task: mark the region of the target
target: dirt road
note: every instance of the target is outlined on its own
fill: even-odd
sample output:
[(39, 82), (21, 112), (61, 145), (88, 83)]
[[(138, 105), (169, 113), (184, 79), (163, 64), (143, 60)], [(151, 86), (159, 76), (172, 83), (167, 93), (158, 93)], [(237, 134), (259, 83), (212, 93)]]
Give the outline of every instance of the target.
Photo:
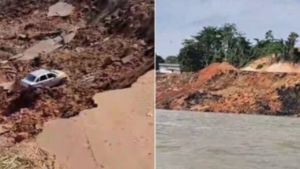
[(68, 119), (60, 119), (47, 123), (42, 133), (36, 138), (39, 145), (57, 156), (59, 162), (71, 169), (80, 169), (84, 168), (93, 169), (103, 168), (116, 169), (124, 168), (137, 169), (154, 169), (154, 132), (153, 109), (154, 105), (153, 101), (154, 97), (154, 71), (149, 71), (136, 82), (131, 88), (106, 92), (94, 95), (94, 99), (98, 107), (93, 109), (83, 111), (76, 117)]

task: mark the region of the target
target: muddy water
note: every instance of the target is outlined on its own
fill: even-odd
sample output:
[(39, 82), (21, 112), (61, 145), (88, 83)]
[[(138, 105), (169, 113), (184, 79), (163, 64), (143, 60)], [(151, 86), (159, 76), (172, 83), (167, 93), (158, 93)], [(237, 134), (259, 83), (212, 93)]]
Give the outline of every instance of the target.
[(300, 118), (277, 117), (249, 115), (217, 114), (212, 114), (189, 112), (185, 112), (157, 110), (156, 117), (156, 163), (157, 169), (251, 169), (299, 169), (300, 163)]

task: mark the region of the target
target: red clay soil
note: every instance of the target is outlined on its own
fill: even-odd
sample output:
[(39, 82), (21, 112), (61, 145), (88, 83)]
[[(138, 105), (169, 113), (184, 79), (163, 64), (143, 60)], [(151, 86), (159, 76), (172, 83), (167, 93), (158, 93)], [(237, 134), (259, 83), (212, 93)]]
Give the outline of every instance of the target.
[(222, 71), (231, 70), (237, 70), (237, 68), (236, 68), (227, 62), (222, 62), (224, 63), (213, 63), (207, 67), (199, 71), (198, 81), (201, 82), (207, 81), (208, 80), (218, 73), (218, 72)]
[[(48, 7), (56, 3), (58, 0), (37, 0), (33, 1), (29, 0), (13, 0), (9, 1), (5, 0), (0, 2), (0, 74), (4, 74), (8, 79), (17, 81), (12, 91), (0, 90), (0, 136), (12, 138), (14, 142), (18, 142), (33, 136), (41, 132), (43, 124), (49, 119), (60, 117), (65, 118), (71, 117), (76, 115), (82, 110), (98, 106), (93, 103), (92, 97), (95, 93), (107, 90), (130, 87), (141, 75), (154, 68), (154, 0), (139, 1), (129, 0), (123, 5), (117, 14), (108, 17), (95, 25), (81, 26), (86, 20), (91, 20), (97, 16), (97, 11), (95, 5), (97, 1), (86, 1), (78, 0), (65, 2), (72, 4), (75, 8), (71, 16), (47, 18)], [(47, 55), (41, 54), (39, 58), (33, 60), (25, 61), (10, 60), (9, 57), (22, 52), (33, 44), (41, 40), (53, 37), (58, 31), (67, 30), (75, 25), (81, 27), (72, 41), (61, 48)], [(70, 81), (58, 87), (42, 89), (21, 91), (19, 89), (18, 81), (31, 71), (39, 68), (56, 69), (66, 72), (70, 76)]]
[(254, 114), (277, 115), (300, 116), (300, 74), (292, 73), (271, 73), (253, 72), (234, 70), (228, 70), (226, 71), (220, 71), (205, 82), (196, 82), (188, 85), (176, 86), (176, 90), (171, 90), (161, 94), (159, 99), (157, 99), (157, 108), (161, 109), (182, 110), (187, 110), (213, 112), (238, 113)]
[(237, 70), (235, 67), (226, 62), (222, 62), (224, 63), (214, 63), (208, 66), (201, 70), (197, 73), (194, 72), (190, 73), (175, 74), (163, 75), (158, 75), (156, 79), (157, 80), (157, 84), (156, 89), (157, 87), (156, 103), (160, 104), (166, 100), (168, 100), (175, 97), (179, 97), (181, 95), (185, 93), (188, 93), (197, 89), (200, 85), (219, 73), (230, 70)]

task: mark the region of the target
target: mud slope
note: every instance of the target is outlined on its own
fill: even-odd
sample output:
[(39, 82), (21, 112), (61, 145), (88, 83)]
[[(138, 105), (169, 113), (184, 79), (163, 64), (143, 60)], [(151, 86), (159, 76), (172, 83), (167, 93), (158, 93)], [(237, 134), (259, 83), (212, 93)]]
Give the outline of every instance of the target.
[[(44, 130), (37, 138), (38, 143), (56, 156), (59, 161), (67, 166), (71, 169), (79, 169), (86, 168), (90, 169), (103, 168), (117, 169), (121, 168), (140, 169), (153, 169), (154, 159), (153, 149), (154, 145), (153, 109), (154, 87), (154, 71), (150, 71), (139, 79), (131, 88), (100, 93), (95, 95), (94, 98), (99, 107), (81, 112), (79, 116), (68, 119), (60, 119), (49, 122), (45, 127)], [(134, 152), (129, 155), (128, 152)]]
[[(98, 1), (65, 1), (74, 7), (73, 12), (67, 16), (47, 16), (48, 8), (58, 1), (52, 0), (43, 1), (39, 0), (34, 2), (30, 0), (23, 1), (17, 0), (7, 1), (0, 1), (0, 85), (12, 82), (16, 82), (9, 92), (5, 90), (0, 90), (0, 121), (1, 135), (14, 138), (14, 142), (18, 142), (41, 132), (45, 121), (58, 117), (67, 118), (77, 115), (82, 110), (96, 107), (92, 98), (95, 93), (113, 89), (119, 89), (129, 87), (142, 75), (154, 67), (154, 4), (154, 0), (138, 1), (126, 1), (115, 6), (106, 5), (100, 10)], [(70, 78), (68, 82), (55, 88), (41, 89), (30, 91), (20, 91), (18, 83), (19, 79), (29, 72), (40, 68), (57, 69), (66, 72)], [(31, 47), (45, 41), (50, 41), (56, 39), (55, 51), (53, 46), (33, 57)], [(62, 39), (59, 44), (57, 39)], [(103, 16), (103, 10), (107, 14)]]
[(175, 90), (164, 92), (157, 101), (157, 108), (167, 109), (184, 110), (204, 111), (213, 112), (241, 113), (254, 114), (283, 115), (298, 116), (300, 113), (300, 80), (299, 82), (300, 74), (294, 73), (281, 73), (259, 72), (232, 70), (225, 70), (216, 72), (208, 81), (199, 81), (185, 85), (177, 86)]

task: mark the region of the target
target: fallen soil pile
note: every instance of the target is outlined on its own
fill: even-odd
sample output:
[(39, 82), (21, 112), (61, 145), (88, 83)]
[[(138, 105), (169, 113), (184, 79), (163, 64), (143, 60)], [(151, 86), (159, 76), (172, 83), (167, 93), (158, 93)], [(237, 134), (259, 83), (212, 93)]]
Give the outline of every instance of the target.
[[(0, 91), (0, 135), (13, 138), (15, 143), (40, 133), (45, 120), (58, 117), (68, 118), (76, 115), (82, 110), (91, 108), (96, 106), (92, 100), (93, 94), (106, 90), (130, 87), (141, 75), (154, 68), (154, 0), (138, 1), (118, 1), (114, 4), (109, 1), (82, 1), (78, 0), (68, 1), (64, 4), (55, 4), (61, 7), (52, 7), (58, 0), (36, 1), (5, 0), (0, 2), (0, 73), (1, 87), (6, 82), (16, 82), (9, 89)], [(19, 91), (19, 80), (31, 71), (41, 68), (62, 70), (67, 73), (70, 79), (66, 84), (53, 88)]]
[(156, 77), (156, 102), (164, 101), (165, 100), (169, 98), (167, 97), (171, 97), (175, 95), (179, 92), (183, 92), (182, 91), (178, 91), (182, 85), (183, 86), (193, 83), (197, 81), (198, 75), (194, 73), (183, 73), (181, 74), (157, 74)]
[(156, 102), (160, 104), (159, 105), (166, 101), (185, 93), (188, 93), (196, 88), (198, 88), (200, 84), (204, 83), (212, 77), (216, 75), (221, 72), (223, 72), (229, 70), (237, 70), (235, 67), (226, 62), (222, 62), (224, 63), (214, 63), (208, 66), (197, 73), (191, 73), (173, 74), (157, 75), (156, 80), (157, 80), (156, 85), (157, 83), (156, 89), (157, 87)]
[[(296, 116), (300, 115), (300, 74), (294, 73), (278, 73), (262, 72), (242, 71), (232, 69), (234, 70), (219, 71), (206, 81), (199, 81), (186, 85), (176, 86), (176, 90), (165, 92), (159, 100), (157, 98), (157, 108), (164, 109), (187, 110), (215, 112), (241, 113), (254, 114), (277, 115), (285, 115)], [(201, 72), (207, 72), (205, 69)]]
[(227, 62), (222, 62), (224, 63), (213, 63), (207, 67), (201, 70), (200, 70), (198, 78), (199, 83), (200, 82), (204, 82), (208, 80), (213, 77), (213, 76), (221, 71), (232, 70), (237, 70), (237, 68), (236, 68)]

